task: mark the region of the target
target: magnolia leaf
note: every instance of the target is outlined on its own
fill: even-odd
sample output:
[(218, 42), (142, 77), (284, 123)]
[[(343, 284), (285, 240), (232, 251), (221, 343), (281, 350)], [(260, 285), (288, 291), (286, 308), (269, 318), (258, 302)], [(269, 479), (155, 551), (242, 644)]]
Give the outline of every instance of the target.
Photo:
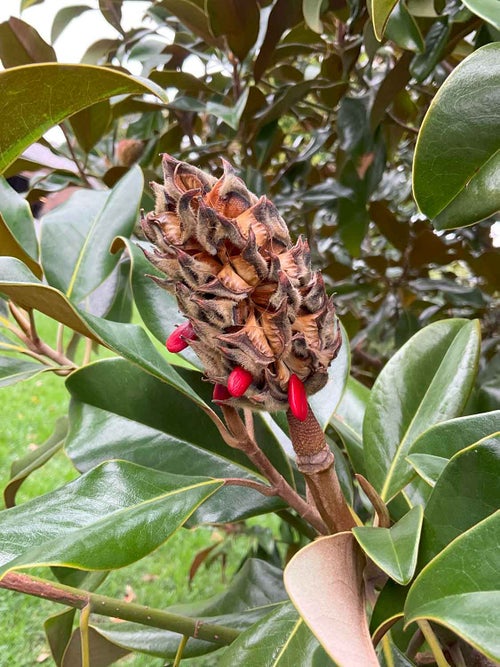
[(446, 80), (433, 99), (421, 126), (414, 157), (413, 180), (414, 195), (420, 210), (432, 220), (435, 227), (440, 230), (466, 226), (495, 213), (500, 207), (500, 122), (497, 111), (500, 105), (500, 87), (497, 82), (500, 75), (500, 44), (491, 43), (475, 51), (460, 64)]
[(328, 654), (339, 667), (350, 667), (361, 664), (365, 667), (380, 667), (369, 634), (365, 608), (363, 578), (364, 558), (360, 549), (352, 534), (346, 532), (320, 538), (302, 549), (294, 556), (285, 569), (284, 576), (285, 587), (295, 607)]
[(32, 378), (40, 373), (48, 371), (52, 368), (39, 362), (29, 361), (9, 356), (0, 356), (0, 387), (8, 386), (24, 380)]
[[(133, 77), (112, 69), (77, 64), (67, 65), (52, 63), (47, 63), (16, 67), (0, 72), (0, 82), (3, 92), (0, 107), (0, 174), (31, 144), (39, 139), (46, 131), (66, 118), (84, 108), (115, 95), (132, 94), (153, 94), (166, 102), (164, 92), (152, 82)], [(30, 90), (30, 97), (26, 98), (26, 90)]]
[(82, 569), (101, 570), (116, 569), (137, 561), (158, 547), (183, 524), (200, 504), (221, 486), (221, 480), (179, 476), (153, 470), (122, 461), (116, 461), (104, 464), (63, 487), (1, 513), (0, 576), (10, 571), (37, 565), (62, 565)]
[(367, 555), (387, 574), (399, 584), (404, 585), (411, 580), (415, 571), (423, 516), (422, 506), (413, 507), (402, 519), (389, 528), (375, 527), (354, 527), (353, 532), (355, 537)]
[(316, 639), (291, 603), (284, 603), (240, 635), (224, 653), (219, 663), (220, 667), (234, 667), (234, 665), (264, 665), (268, 667), (309, 667), (317, 662), (323, 667), (335, 665), (326, 655)]
[(382, 41), (389, 18), (398, 1), (399, 0), (371, 0), (370, 4), (371, 10), (371, 15), (375, 36), (378, 41)]
[(500, 592), (498, 574), (500, 570), (500, 550), (498, 546), (498, 537), (500, 529), (500, 511), (497, 511), (456, 538), (423, 569), (411, 587), (405, 605), (405, 617), (406, 625), (418, 620), (427, 619), (440, 624), (450, 629), (494, 661), (500, 661), (500, 641), (495, 612), (500, 606)]
[(31, 473), (44, 465), (55, 453), (61, 449), (68, 429), (68, 422), (66, 417), (62, 417), (56, 422), (53, 433), (44, 443), (23, 457), (14, 461), (11, 466), (10, 475), (10, 479), (4, 490), (4, 499), (6, 507), (11, 507), (15, 505), (15, 499), (17, 492), (24, 481)]
[(480, 342), (479, 322), (460, 319), (451, 319), (445, 321), (433, 323), (416, 334), (390, 359), (379, 375), (371, 391), (363, 425), (365, 464), (369, 480), (385, 501), (392, 499), (411, 479), (414, 474), (412, 468), (405, 458), (411, 445), (421, 433), (434, 424), (460, 415), (466, 403), (476, 375)]
[(362, 432), (363, 422), (370, 391), (356, 379), (349, 375), (347, 382), (342, 398), (330, 420), (331, 426), (336, 430), (343, 442), (350, 460), (355, 472), (362, 474), (365, 472)]
[[(103, 282), (117, 264), (119, 258), (108, 251), (116, 234), (130, 235), (138, 218), (138, 210), (143, 188), (143, 176), (139, 167), (135, 166), (108, 192), (81, 190), (72, 195), (66, 202), (49, 213), (42, 220), (41, 247), (41, 260), (49, 284), (65, 293), (67, 297), (76, 303), (81, 302)], [(65, 252), (61, 253), (61, 239), (64, 239)]]

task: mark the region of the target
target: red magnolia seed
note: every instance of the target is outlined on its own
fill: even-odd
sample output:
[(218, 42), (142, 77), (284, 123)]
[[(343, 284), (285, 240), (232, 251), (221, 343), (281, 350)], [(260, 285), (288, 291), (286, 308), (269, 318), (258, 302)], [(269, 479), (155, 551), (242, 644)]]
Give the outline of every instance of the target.
[(253, 377), (251, 373), (242, 367), (235, 367), (228, 378), (227, 388), (232, 397), (241, 397), (246, 391), (252, 382), (253, 381)]
[(213, 402), (224, 401), (230, 399), (231, 395), (228, 390), (227, 387), (222, 384), (216, 383), (213, 390)]
[(303, 383), (295, 374), (292, 374), (289, 381), (288, 390), (288, 398), (291, 411), (296, 418), (301, 421), (305, 421), (308, 413), (308, 406), (307, 397)]
[(180, 352), (188, 347), (188, 340), (195, 340), (197, 337), (195, 332), (190, 322), (188, 321), (175, 329), (166, 341), (166, 347), (169, 352), (174, 353)]

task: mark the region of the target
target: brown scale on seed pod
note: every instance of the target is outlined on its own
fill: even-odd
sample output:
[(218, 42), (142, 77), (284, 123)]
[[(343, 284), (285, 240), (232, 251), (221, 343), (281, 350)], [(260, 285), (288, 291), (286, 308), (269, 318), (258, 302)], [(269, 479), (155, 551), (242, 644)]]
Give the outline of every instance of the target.
[(180, 310), (188, 320), (168, 338), (167, 348), (177, 353), (189, 345), (198, 355), (204, 367), (206, 378), (215, 385), (213, 400), (272, 411), (291, 407), (298, 418), (303, 415), (308, 395), (315, 393), (326, 384), (328, 367), (340, 348), (341, 336), (332, 300), (326, 295), (322, 274), (311, 270), (308, 242), (301, 238), (293, 245), (286, 225), (276, 208), (265, 196), (259, 198), (249, 191), (229, 163), (223, 160), (224, 174), (217, 179), (193, 166), (163, 155), (164, 185), (152, 183), (156, 201), (155, 211), (147, 214), (141, 222), (146, 236), (155, 246), (154, 252), (146, 252), (148, 258), (167, 278), (155, 281), (176, 295)]

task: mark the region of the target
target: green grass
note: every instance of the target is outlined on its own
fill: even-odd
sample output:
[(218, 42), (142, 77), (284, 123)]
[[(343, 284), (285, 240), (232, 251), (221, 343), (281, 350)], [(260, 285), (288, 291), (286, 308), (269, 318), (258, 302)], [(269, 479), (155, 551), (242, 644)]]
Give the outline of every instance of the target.
[[(128, 567), (111, 573), (99, 589), (99, 593), (120, 598), (132, 596), (137, 603), (163, 608), (175, 603), (204, 599), (221, 591), (226, 587), (218, 560), (209, 568), (201, 566), (191, 588), (188, 582), (189, 568), (196, 553), (221, 538), (216, 529), (202, 527), (194, 530), (181, 529), (166, 543), (147, 557)], [(68, 397), (63, 378), (45, 373), (28, 381), (0, 389), (0, 486), (2, 491), (9, 478), (10, 466), (14, 460), (27, 454), (31, 449), (42, 444), (51, 433), (57, 418), (67, 413)], [(47, 601), (0, 589), (0, 667), (34, 667), (41, 664), (48, 667), (54, 665), (44, 634), (43, 623), (48, 616), (61, 611), (63, 607)], [(15, 500), (19, 504), (61, 486), (78, 475), (64, 451), (60, 451), (42, 468), (34, 472), (22, 485)], [(231, 537), (225, 576), (230, 580), (250, 545), (250, 538), (244, 535)], [(158, 667), (165, 664), (165, 660), (135, 653), (116, 663), (125, 667)], [(39, 331), (43, 339), (53, 345), (55, 336), (55, 322), (39, 316), (37, 320)], [(184, 662), (185, 666), (214, 667), (217, 663), (216, 655)], [(50, 577), (49, 570), (37, 571), (41, 576)], [(273, 519), (269, 518), (263, 521), (268, 526), (274, 525)]]

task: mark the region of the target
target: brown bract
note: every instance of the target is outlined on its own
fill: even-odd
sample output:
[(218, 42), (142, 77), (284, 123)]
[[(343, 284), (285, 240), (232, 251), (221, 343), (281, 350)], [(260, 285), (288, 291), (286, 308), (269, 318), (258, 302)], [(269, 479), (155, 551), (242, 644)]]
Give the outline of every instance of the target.
[(227, 399), (227, 403), (271, 410), (285, 409), (288, 404), (288, 382), (293, 374), (303, 383), (308, 395), (318, 391), (326, 384), (328, 367), (340, 348), (341, 336), (332, 300), (327, 296), (321, 274), (311, 270), (309, 245), (302, 237), (293, 245), (286, 225), (273, 203), (264, 196), (259, 198), (248, 190), (229, 163), (223, 161), (224, 173), (218, 180), (193, 166), (163, 155), (164, 185), (151, 183), (156, 199), (155, 211), (147, 214), (142, 223), (146, 237), (156, 246), (152, 252), (146, 251), (148, 259), (167, 276), (164, 280), (155, 279), (159, 284), (176, 295), (180, 309), (190, 321), (197, 338), (188, 342), (203, 363), (206, 376), (212, 383), (227, 386), (229, 375), (238, 367), (251, 373), (253, 380), (242, 397)]

